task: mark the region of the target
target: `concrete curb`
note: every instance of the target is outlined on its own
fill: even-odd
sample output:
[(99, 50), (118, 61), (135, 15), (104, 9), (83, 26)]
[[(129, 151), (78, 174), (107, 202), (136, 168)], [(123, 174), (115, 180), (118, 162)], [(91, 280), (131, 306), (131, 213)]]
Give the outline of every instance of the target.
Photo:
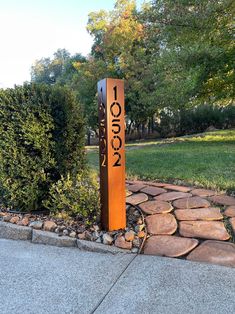
[(72, 238), (67, 236), (59, 236), (55, 233), (41, 230), (36, 230), (29, 227), (21, 226), (13, 224), (6, 222), (0, 221), (0, 238), (16, 240), (24, 240), (31, 241), (32, 243), (48, 245), (62, 247), (76, 247), (83, 251), (87, 251), (100, 253), (119, 254), (119, 253), (124, 254), (128, 254), (132, 253), (131, 251), (122, 249), (116, 247), (90, 241), (80, 240), (76, 238)]
[(29, 227), (15, 225), (13, 224), (0, 221), (0, 238), (10, 239), (17, 240), (31, 240), (32, 238), (32, 229)]
[(69, 237), (65, 236), (60, 236), (60, 238), (57, 234), (50, 232), (38, 230), (33, 230), (32, 235), (32, 243), (42, 244), (55, 246), (62, 247), (76, 247), (76, 239), (74, 238)]
[(131, 251), (118, 248), (118, 247), (113, 246), (105, 245), (101, 243), (92, 242), (92, 241), (81, 240), (77, 240), (77, 245), (80, 250), (88, 251), (93, 252), (106, 253), (117, 254), (121, 253), (128, 254), (132, 253)]

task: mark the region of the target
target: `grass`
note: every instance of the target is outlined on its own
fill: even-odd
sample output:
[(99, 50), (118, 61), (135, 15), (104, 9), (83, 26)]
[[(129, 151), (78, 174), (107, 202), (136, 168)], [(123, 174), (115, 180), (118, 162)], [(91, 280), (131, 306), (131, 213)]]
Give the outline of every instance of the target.
[[(167, 182), (172, 182), (200, 186), (221, 190), (226, 190), (229, 192), (235, 192), (235, 130), (224, 130), (220, 131), (210, 132), (188, 137), (182, 137), (178, 138), (143, 142), (143, 141), (132, 143), (126, 145), (126, 169), (128, 178), (137, 178), (147, 180), (155, 180)], [(87, 152), (89, 163), (94, 170), (98, 171), (98, 149), (94, 148)]]

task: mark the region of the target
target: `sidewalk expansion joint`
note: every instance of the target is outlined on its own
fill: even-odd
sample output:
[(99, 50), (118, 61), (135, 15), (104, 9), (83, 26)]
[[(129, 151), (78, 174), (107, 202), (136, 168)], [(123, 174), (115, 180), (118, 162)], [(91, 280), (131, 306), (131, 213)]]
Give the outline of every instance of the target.
[(102, 298), (95, 308), (94, 307), (94, 311), (93, 309), (90, 314), (94, 314), (96, 311), (100, 306), (111, 291), (117, 283), (119, 280), (129, 267), (137, 256), (139, 255), (137, 253), (130, 261), (120, 274), (115, 281), (111, 286), (107, 292)]

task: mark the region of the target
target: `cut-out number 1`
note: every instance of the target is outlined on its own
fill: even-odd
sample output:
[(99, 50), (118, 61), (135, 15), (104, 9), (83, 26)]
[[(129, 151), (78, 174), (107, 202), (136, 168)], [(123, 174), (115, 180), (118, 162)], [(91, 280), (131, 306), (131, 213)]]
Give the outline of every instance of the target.
[(117, 86), (116, 86), (113, 88), (114, 92), (114, 99), (117, 100)]

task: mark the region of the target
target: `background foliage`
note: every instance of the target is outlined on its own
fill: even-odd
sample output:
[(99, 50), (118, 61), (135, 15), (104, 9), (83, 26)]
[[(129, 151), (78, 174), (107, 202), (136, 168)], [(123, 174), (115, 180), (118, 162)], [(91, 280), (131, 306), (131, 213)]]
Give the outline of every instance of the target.
[[(235, 2), (231, 0), (160, 0), (146, 1), (138, 11), (134, 0), (117, 0), (113, 10), (107, 11), (91, 12), (88, 19), (87, 29), (94, 40), (90, 55), (85, 59), (79, 55), (71, 56), (64, 50), (58, 50), (51, 61), (47, 58), (37, 61), (32, 68), (32, 80), (40, 82), (42, 80), (50, 84), (56, 82), (71, 88), (82, 106), (86, 122), (88, 135), (91, 130), (97, 132), (96, 87), (97, 81), (105, 77), (115, 77), (125, 79), (127, 126), (127, 134), (136, 133), (138, 137), (146, 137), (155, 130), (159, 130), (159, 121), (166, 112), (174, 113), (170, 117), (174, 125), (174, 119), (178, 119), (179, 112), (200, 106), (196, 110), (206, 115), (208, 106), (216, 105), (224, 108), (234, 104), (235, 87), (234, 60), (235, 50), (233, 20), (235, 9)], [(185, 123), (190, 122), (186, 115), (181, 114), (181, 120), (185, 117)], [(48, 82), (48, 77), (53, 77), (53, 82)], [(193, 121), (191, 131), (196, 130)], [(226, 122), (221, 126), (226, 128)], [(195, 116), (190, 114), (191, 120)], [(207, 123), (214, 124), (213, 120)], [(173, 130), (178, 133), (178, 129)]]

